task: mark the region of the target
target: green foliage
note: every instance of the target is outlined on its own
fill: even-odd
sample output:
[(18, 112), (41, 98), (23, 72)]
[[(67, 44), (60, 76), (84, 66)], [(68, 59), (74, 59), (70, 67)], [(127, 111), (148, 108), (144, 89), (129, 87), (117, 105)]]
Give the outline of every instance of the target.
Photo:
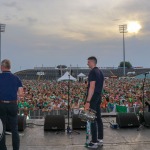
[[(129, 69), (133, 67), (132, 66), (130, 62), (128, 61), (129, 62), (125, 61), (125, 67)], [(123, 61), (121, 62), (120, 63), (119, 67), (123, 67), (124, 66), (124, 62)]]

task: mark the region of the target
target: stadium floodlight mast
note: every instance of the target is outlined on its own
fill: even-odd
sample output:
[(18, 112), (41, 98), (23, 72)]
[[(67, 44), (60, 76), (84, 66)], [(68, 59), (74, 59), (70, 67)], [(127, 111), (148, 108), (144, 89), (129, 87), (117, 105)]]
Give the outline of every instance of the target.
[(127, 24), (122, 24), (124, 25), (119, 25), (119, 30), (121, 34), (122, 32), (123, 36), (123, 75), (125, 76), (126, 75), (125, 68), (125, 41), (124, 34), (127, 33)]
[[(7, 25), (3, 24), (0, 23), (0, 65), (1, 63), (1, 32), (5, 32), (5, 26)], [(1, 72), (1, 71), (0, 70), (0, 72)]]

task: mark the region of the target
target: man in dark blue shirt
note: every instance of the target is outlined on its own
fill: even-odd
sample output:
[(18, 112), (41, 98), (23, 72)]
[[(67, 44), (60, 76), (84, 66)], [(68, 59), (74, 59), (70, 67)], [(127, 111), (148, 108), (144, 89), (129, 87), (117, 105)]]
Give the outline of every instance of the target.
[(20, 140), (19, 141), (18, 126), (18, 110), (17, 101), (18, 97), (24, 97), (22, 84), (19, 78), (11, 73), (10, 71), (11, 67), (11, 64), (9, 60), (6, 59), (1, 62), (1, 69), (2, 73), (0, 75), (0, 118), (2, 121), (4, 130), (2, 138), (0, 141), (0, 150), (7, 150), (5, 142), (5, 137), (6, 121), (7, 119), (11, 129), (12, 135), (12, 140), (13, 150), (19, 150)]
[[(88, 147), (91, 148), (97, 148), (99, 144), (101, 147), (103, 144), (103, 125), (101, 117), (101, 112), (100, 108), (101, 100), (101, 95), (103, 87), (104, 78), (103, 74), (99, 68), (97, 66), (96, 68), (97, 61), (96, 57), (93, 56), (88, 58), (88, 65), (91, 70), (88, 76), (88, 94), (86, 102), (85, 107), (86, 110), (90, 108), (91, 109), (95, 111), (96, 111), (96, 120), (92, 123), (91, 124), (91, 128), (92, 140), (89, 144)], [(97, 135), (97, 131), (98, 129), (98, 133)]]

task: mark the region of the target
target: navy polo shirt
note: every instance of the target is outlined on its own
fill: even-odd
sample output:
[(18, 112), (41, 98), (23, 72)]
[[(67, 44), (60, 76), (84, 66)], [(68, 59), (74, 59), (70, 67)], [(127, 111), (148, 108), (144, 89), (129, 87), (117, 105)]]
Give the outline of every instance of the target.
[(21, 81), (17, 76), (13, 74), (9, 71), (5, 72), (2, 72), (0, 75), (0, 100), (4, 100), (9, 101), (17, 100), (17, 96), (18, 88), (21, 87), (22, 87), (22, 85)]
[(98, 67), (94, 67), (89, 73), (88, 78), (88, 88), (89, 90), (90, 83), (91, 81), (95, 81), (96, 83), (95, 84), (95, 88), (94, 92), (101, 94), (103, 88), (104, 76), (100, 69)]

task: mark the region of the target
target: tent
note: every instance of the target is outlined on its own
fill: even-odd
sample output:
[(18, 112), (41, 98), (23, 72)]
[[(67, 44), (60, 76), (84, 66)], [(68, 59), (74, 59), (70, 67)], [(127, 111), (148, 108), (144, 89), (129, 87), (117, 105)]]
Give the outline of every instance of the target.
[(72, 81), (76, 81), (76, 78), (75, 78), (68, 73), (70, 72), (66, 72), (63, 76), (58, 79), (57, 81), (66, 81), (71, 80)]
[(82, 73), (81, 72), (80, 74), (76, 76), (80, 77), (86, 77), (86, 75)]
[(85, 74), (81, 73), (78, 75), (77, 76), (77, 77), (79, 81), (80, 82), (85, 80), (86, 76)]

